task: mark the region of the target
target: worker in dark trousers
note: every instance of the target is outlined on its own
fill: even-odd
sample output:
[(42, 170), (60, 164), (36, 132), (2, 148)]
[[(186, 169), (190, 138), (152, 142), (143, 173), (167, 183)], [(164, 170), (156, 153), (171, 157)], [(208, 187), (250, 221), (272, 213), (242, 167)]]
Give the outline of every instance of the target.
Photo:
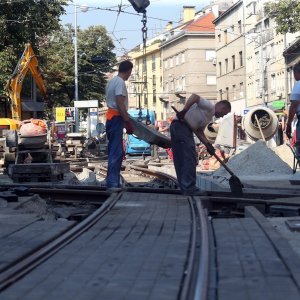
[(170, 128), (171, 138), (171, 143), (174, 159), (174, 164), (178, 182), (181, 190), (184, 195), (202, 195), (203, 193), (200, 189), (196, 187), (196, 167), (198, 163), (197, 158), (195, 141), (193, 132), (200, 136), (207, 145), (207, 149), (210, 154), (214, 154), (214, 147), (209, 143), (204, 134), (204, 130), (207, 124), (209, 124), (214, 116), (218, 118), (224, 116), (231, 111), (231, 106), (228, 100), (223, 100), (214, 105), (214, 104), (196, 94), (192, 94), (187, 101), (182, 111), (178, 112), (171, 124)]
[(290, 102), (291, 102), (289, 110), (287, 123), (286, 126), (286, 134), (289, 139), (292, 137), (291, 132), (291, 125), (294, 119), (295, 115), (297, 115), (298, 120), (296, 126), (296, 140), (295, 147), (297, 159), (300, 159), (300, 106), (300, 61), (294, 65), (293, 68), (294, 77), (296, 81), (294, 85), (293, 89), (290, 95)]
[(124, 156), (123, 143), (123, 128), (125, 128), (128, 134), (133, 134), (133, 128), (129, 118), (128, 109), (128, 95), (125, 82), (130, 76), (132, 71), (133, 65), (129, 60), (122, 61), (119, 66), (118, 75), (109, 81), (106, 87), (106, 101), (108, 109), (106, 115), (106, 131), (108, 139), (108, 170), (106, 180), (107, 191), (116, 192), (121, 190), (122, 188), (120, 184), (120, 174), (122, 162)]

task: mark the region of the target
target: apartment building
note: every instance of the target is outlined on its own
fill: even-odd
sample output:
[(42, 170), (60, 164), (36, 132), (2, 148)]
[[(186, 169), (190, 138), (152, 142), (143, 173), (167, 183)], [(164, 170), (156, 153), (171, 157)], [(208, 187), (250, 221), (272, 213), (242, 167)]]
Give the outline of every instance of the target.
[(217, 76), (217, 100), (227, 100), (231, 102), (233, 112), (240, 115), (245, 107), (245, 77), (246, 73), (245, 62), (245, 46), (244, 23), (244, 16), (243, 1), (241, 0), (233, 5), (214, 20), (215, 28), (216, 59), (215, 63), (217, 68), (216, 72)]
[[(183, 23), (183, 26), (170, 30), (166, 40), (162, 42), (160, 48), (161, 52), (163, 80), (163, 89), (162, 93), (159, 97), (164, 104), (164, 113), (167, 117), (173, 114), (171, 107), (173, 104), (178, 110), (182, 108), (186, 100), (193, 92), (201, 95), (209, 100), (216, 101), (216, 90), (215, 51), (214, 39), (215, 31), (213, 21), (215, 17), (212, 12), (201, 12), (200, 14), (190, 13), (189, 16), (193, 16), (192, 20)], [(194, 11), (194, 7), (184, 7), (185, 11)]]
[(161, 69), (162, 71), (160, 50), (159, 46), (162, 38), (162, 36), (157, 37), (147, 41), (147, 45), (145, 54), (144, 56), (143, 45), (138, 46), (137, 49), (132, 50), (129, 54), (134, 66), (133, 71), (128, 83), (129, 101), (129, 108), (146, 108), (156, 111), (156, 120), (163, 120), (163, 104), (159, 100), (157, 96), (161, 94), (162, 88), (162, 76)]
[(284, 56), (287, 69), (286, 86), (286, 93), (287, 105), (289, 102), (289, 96), (292, 90), (295, 81), (293, 73), (293, 65), (300, 61), (300, 33), (298, 33), (298, 37), (294, 39), (294, 41), (290, 44), (288, 46), (285, 50), (283, 54)]
[(247, 72), (246, 81), (246, 93), (247, 95), (246, 104), (249, 108), (262, 105), (271, 108), (275, 105), (279, 109), (279, 103), (284, 107), (286, 100), (286, 72), (285, 61), (283, 55), (284, 50), (286, 46), (286, 36), (276, 33), (276, 23), (265, 16), (263, 6), (266, 1), (262, 0), (254, 1), (244, 0), (245, 14), (245, 23), (247, 24), (245, 28), (246, 36), (246, 68)]

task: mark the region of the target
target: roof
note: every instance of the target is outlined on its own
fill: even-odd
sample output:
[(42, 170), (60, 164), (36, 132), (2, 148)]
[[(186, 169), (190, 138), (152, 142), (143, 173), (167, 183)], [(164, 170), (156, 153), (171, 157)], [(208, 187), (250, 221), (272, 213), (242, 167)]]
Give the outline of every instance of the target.
[(215, 26), (213, 23), (214, 18), (215, 18), (213, 13), (211, 12), (207, 14), (202, 16), (197, 19), (190, 22), (181, 29), (184, 30), (187, 32), (196, 32), (194, 31), (201, 32), (215, 32)]
[(223, 18), (229, 14), (236, 8), (243, 4), (243, 2), (244, 1), (240, 0), (234, 4), (228, 9), (221, 14), (220, 15), (220, 16), (215, 19), (213, 23), (215, 24), (217, 23)]

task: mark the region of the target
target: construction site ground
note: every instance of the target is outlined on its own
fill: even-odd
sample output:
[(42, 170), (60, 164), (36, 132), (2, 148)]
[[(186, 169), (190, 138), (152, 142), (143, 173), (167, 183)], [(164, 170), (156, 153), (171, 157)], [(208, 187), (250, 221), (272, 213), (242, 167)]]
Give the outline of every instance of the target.
[[(34, 182), (15, 183), (5, 174), (0, 175), (0, 225), (0, 242), (2, 257), (0, 264), (0, 299), (105, 299), (188, 299), (188, 290), (197, 290), (198, 272), (189, 270), (189, 266), (201, 266), (203, 244), (197, 238), (194, 249), (191, 243), (201, 223), (193, 225), (195, 217), (191, 207), (201, 205), (205, 208), (208, 237), (207, 243), (209, 259), (206, 297), (200, 299), (279, 299), (300, 299), (300, 188), (300, 172), (292, 173), (287, 167), (284, 174), (280, 174), (281, 166), (267, 163), (260, 170), (266, 174), (238, 175), (243, 185), (244, 194), (239, 196), (232, 194), (228, 182), (228, 176), (219, 169), (218, 176), (214, 177), (215, 172), (197, 167), (197, 186), (207, 192), (207, 196), (191, 197), (181, 195), (179, 189), (167, 187), (158, 190), (160, 183), (142, 172), (134, 170), (133, 165), (175, 176), (173, 161), (165, 157), (156, 162), (151, 157), (126, 159), (122, 169), (123, 178), (127, 181), (127, 190), (112, 194), (105, 191), (105, 176), (99, 171), (108, 162), (100, 161), (72, 163), (71, 171), (59, 182)], [(106, 203), (111, 198), (114, 202), (101, 218), (77, 237), (52, 255), (46, 258), (19, 278), (13, 280), (14, 270), (19, 263), (25, 264), (28, 254), (43, 250), (42, 244), (49, 244), (61, 235), (76, 227), (80, 220), (88, 219), (88, 215)], [(53, 207), (51, 203), (59, 189), (76, 207), (67, 205), (60, 199)], [(242, 157), (241, 162), (232, 163), (233, 167), (247, 168), (247, 161)], [(21, 195), (23, 190), (31, 189), (33, 195), (23, 196), (14, 194), (15, 187)], [(189, 258), (193, 252), (198, 259), (194, 261)], [(187, 280), (191, 280), (190, 288), (186, 288)], [(87, 202), (93, 196), (93, 202)]]

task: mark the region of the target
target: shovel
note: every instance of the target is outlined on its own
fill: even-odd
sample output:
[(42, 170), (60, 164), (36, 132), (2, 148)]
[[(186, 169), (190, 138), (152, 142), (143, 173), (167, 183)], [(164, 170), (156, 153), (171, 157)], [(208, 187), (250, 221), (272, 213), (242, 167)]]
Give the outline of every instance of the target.
[[(229, 179), (229, 184), (231, 191), (234, 195), (239, 196), (243, 195), (243, 185), (240, 180), (226, 164), (219, 156), (214, 153), (212, 154), (231, 176)], [(193, 131), (191, 127), (189, 126), (188, 122), (185, 121), (185, 122), (196, 135), (199, 139), (206, 147), (208, 150), (207, 144), (197, 133)], [(174, 110), (177, 115), (178, 111), (174, 106), (173, 106), (171, 106), (173, 110)]]

